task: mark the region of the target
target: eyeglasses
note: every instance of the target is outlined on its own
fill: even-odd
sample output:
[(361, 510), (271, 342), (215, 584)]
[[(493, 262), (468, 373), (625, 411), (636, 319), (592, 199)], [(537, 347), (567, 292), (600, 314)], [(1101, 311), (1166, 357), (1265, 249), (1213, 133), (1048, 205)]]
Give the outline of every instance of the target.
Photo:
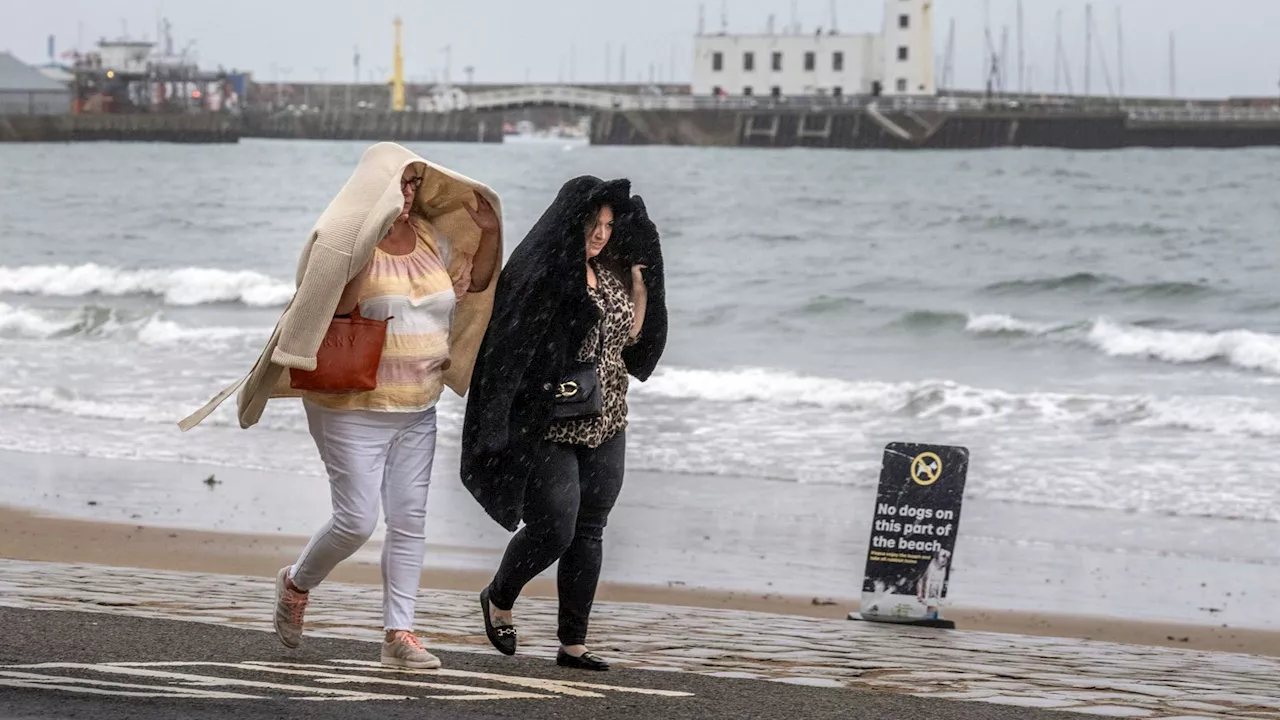
[(420, 189), (423, 183), (423, 176), (416, 176), (408, 179), (402, 179), (402, 188), (412, 188), (415, 192)]

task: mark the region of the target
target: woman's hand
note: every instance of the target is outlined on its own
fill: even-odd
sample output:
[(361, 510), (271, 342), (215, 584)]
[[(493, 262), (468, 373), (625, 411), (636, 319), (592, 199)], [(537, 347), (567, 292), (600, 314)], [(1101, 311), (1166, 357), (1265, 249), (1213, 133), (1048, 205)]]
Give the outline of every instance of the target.
[(642, 271), (648, 268), (646, 265), (636, 264), (631, 267), (632, 281), (632, 289), (631, 291), (633, 298), (639, 293), (643, 294), (647, 294), (647, 289), (644, 283)]
[(492, 205), (477, 191), (473, 191), (476, 198), (476, 210), (464, 204), (472, 220), (481, 232), (480, 242), (474, 257), (471, 269), (471, 281), (467, 291), (474, 293), (482, 292), (489, 287), (496, 273), (501, 257), (501, 222)]
[(473, 191), (478, 205), (474, 210), (468, 205), (464, 205), (472, 219), (482, 233), (496, 233), (500, 227), (499, 219), (492, 205), (477, 191)]

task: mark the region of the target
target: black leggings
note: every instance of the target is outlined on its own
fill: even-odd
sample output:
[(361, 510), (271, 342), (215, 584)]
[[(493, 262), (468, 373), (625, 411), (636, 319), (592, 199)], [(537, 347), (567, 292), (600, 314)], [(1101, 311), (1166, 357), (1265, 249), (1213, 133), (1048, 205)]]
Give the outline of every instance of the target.
[(609, 514), (618, 498), (623, 482), (625, 454), (625, 430), (620, 432), (597, 448), (541, 442), (535, 454), (535, 469), (526, 491), (523, 512), (525, 526), (511, 539), (491, 586), (491, 604), (502, 610), (510, 610), (527, 583), (558, 560), (559, 640), (564, 646), (585, 645), (589, 619), (602, 564), (602, 538)]

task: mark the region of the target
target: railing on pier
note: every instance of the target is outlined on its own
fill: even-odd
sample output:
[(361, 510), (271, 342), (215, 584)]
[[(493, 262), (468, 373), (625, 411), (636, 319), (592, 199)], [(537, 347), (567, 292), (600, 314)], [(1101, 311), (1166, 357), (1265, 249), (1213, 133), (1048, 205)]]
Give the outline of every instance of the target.
[(1225, 124), (1238, 123), (1242, 124), (1257, 123), (1280, 124), (1280, 105), (1270, 107), (1224, 107), (1198, 106), (1186, 108), (1161, 107), (1157, 108), (1132, 108), (1127, 110), (1130, 120), (1136, 123), (1167, 123), (1182, 124), (1205, 123)]
[(1124, 115), (1134, 123), (1280, 123), (1280, 107), (1239, 107), (1198, 104), (1157, 106), (1128, 104), (1111, 98), (1037, 99), (1025, 97), (940, 96), (936, 97), (847, 95), (841, 96), (727, 96), (631, 94), (570, 86), (542, 85), (454, 94), (447, 102), (425, 104), (424, 112), (445, 113), (461, 110), (482, 111), (541, 105), (579, 108), (585, 110), (658, 110), (679, 111), (704, 110), (807, 111), (874, 109), (881, 113), (914, 112), (937, 113), (1014, 113), (1032, 116), (1094, 115), (1106, 114)]

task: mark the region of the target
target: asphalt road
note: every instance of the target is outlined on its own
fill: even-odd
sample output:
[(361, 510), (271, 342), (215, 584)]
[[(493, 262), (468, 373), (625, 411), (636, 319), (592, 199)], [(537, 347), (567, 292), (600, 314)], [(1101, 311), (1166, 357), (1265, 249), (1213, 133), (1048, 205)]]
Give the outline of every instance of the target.
[(136, 618), (103, 614), (21, 610), (0, 607), (0, 720), (42, 718), (249, 720), (287, 718), (330, 720), (458, 718), (468, 720), (496, 718), (622, 720), (717, 718), (761, 718), (958, 719), (1060, 720), (1082, 716), (981, 703), (929, 700), (896, 694), (617, 668), (604, 674), (564, 670), (543, 659), (503, 657), (497, 653), (438, 653), (444, 662), (443, 671), (398, 671), (377, 666), (378, 644), (310, 637), (298, 651), (286, 650), (272, 634), (205, 624)]

